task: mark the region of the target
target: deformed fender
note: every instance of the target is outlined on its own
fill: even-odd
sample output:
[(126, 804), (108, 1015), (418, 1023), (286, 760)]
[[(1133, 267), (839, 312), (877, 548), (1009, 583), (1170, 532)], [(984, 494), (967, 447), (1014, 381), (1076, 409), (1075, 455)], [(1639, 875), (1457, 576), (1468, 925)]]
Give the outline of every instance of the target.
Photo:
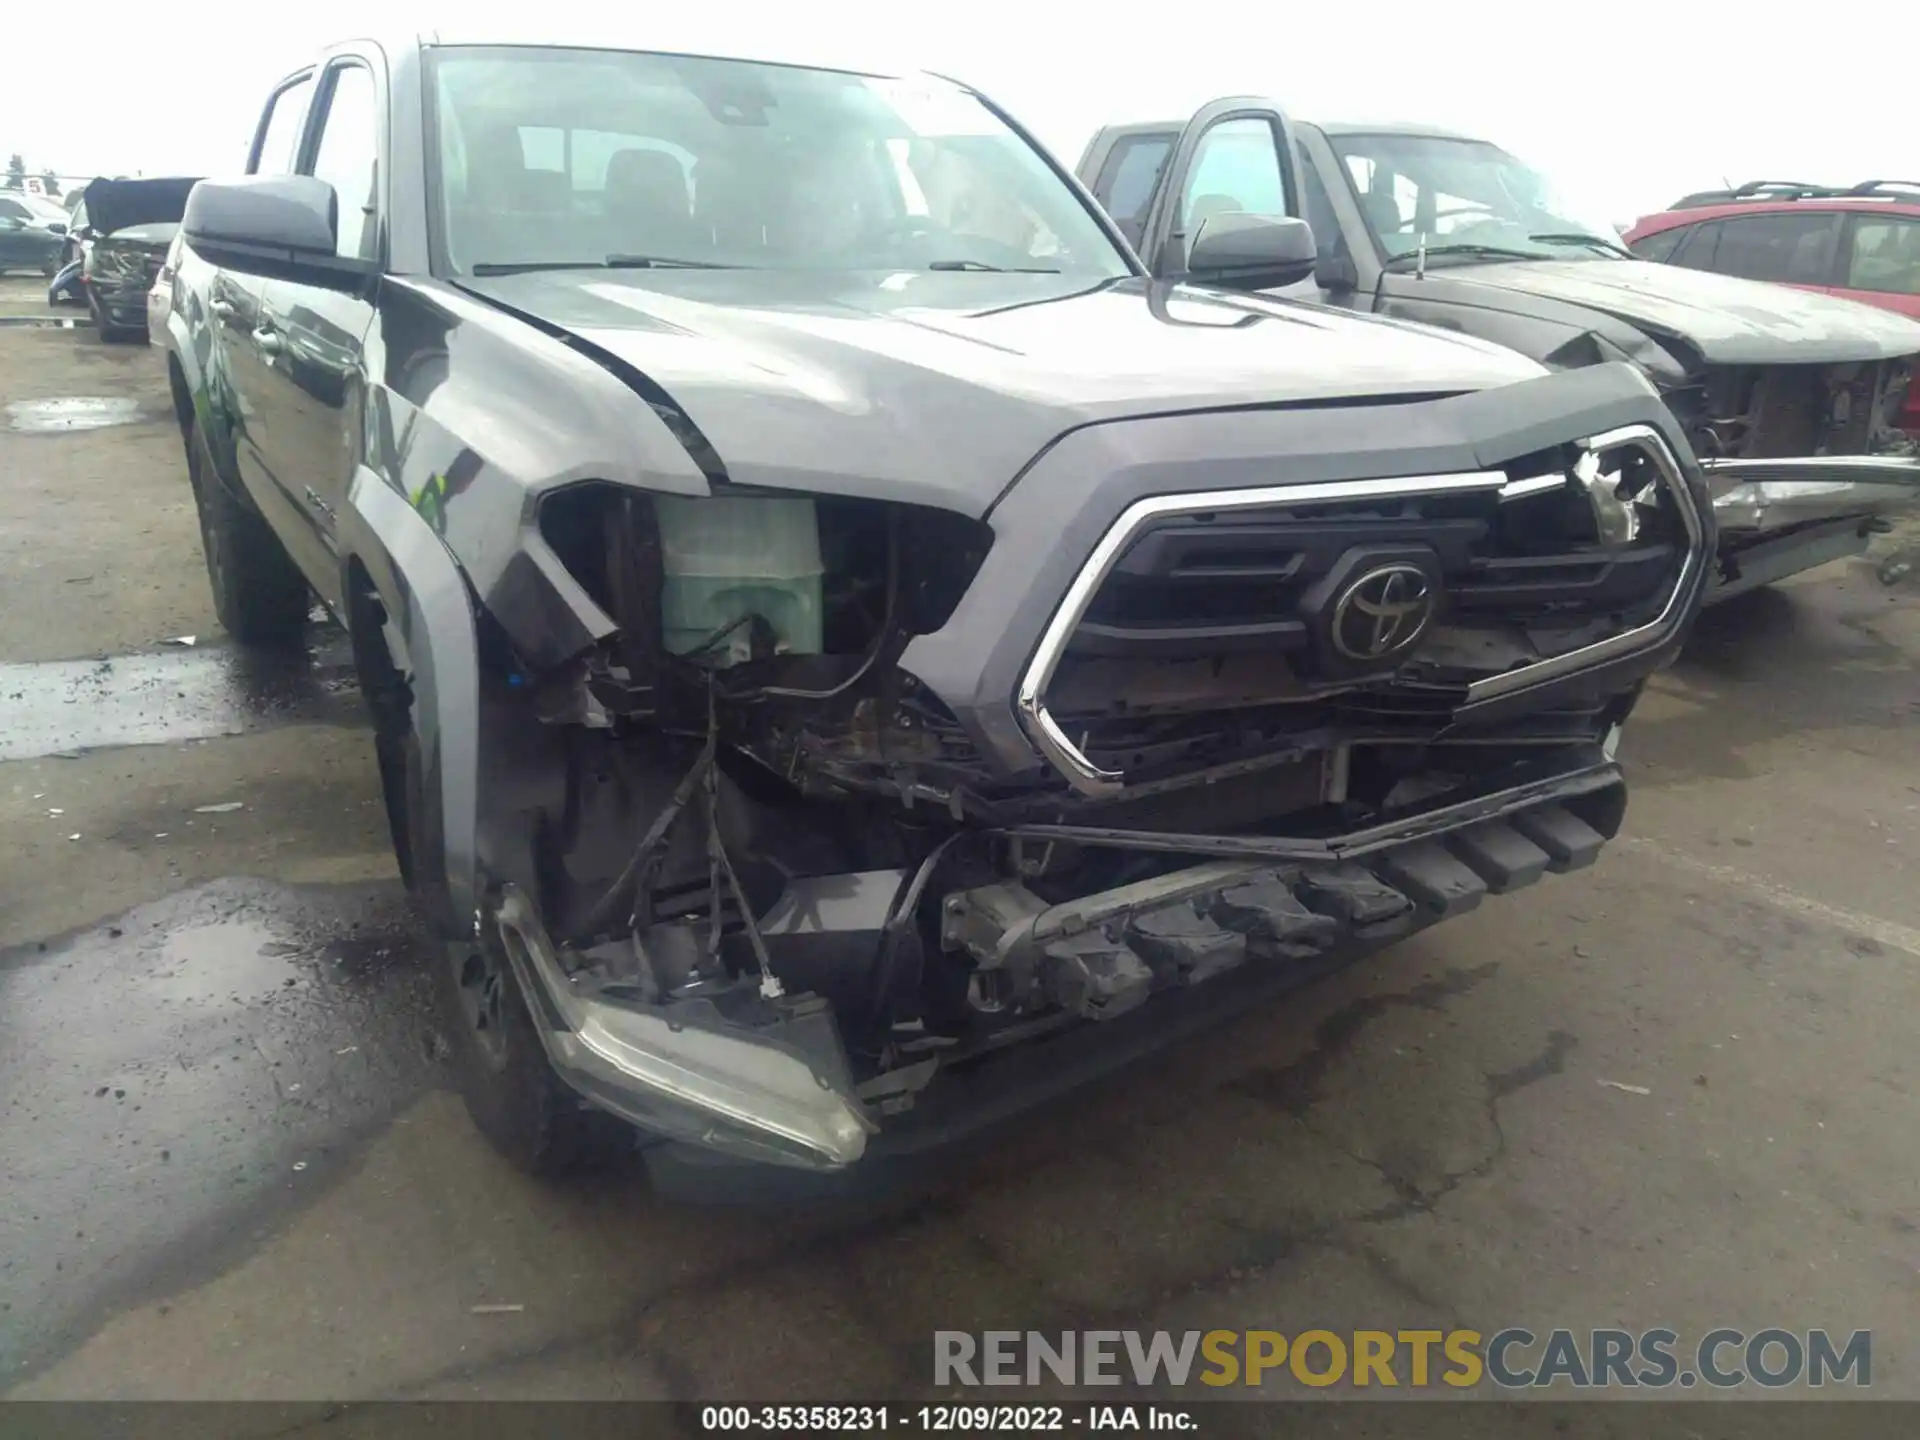
[(436, 926), (453, 935), (470, 935), (478, 922), (477, 825), (479, 660), (472, 604), (466, 581), (449, 550), (425, 519), (371, 469), (358, 466), (336, 524), (343, 567), (358, 559), (382, 600), (394, 631), (395, 659), (409, 679), (413, 696), (412, 714), (424, 795), (438, 799), (419, 820), (415, 833), (420, 852), (414, 856), (416, 887)]
[(239, 478), (232, 425), (213, 389), (221, 359), (210, 327), (205, 324), (191, 324), (182, 304), (171, 306), (166, 322), (167, 342), (164, 347), (170, 362), (179, 366), (190, 407), (192, 423), (202, 431), (214, 460), (214, 480), (243, 505), (255, 509), (255, 502)]

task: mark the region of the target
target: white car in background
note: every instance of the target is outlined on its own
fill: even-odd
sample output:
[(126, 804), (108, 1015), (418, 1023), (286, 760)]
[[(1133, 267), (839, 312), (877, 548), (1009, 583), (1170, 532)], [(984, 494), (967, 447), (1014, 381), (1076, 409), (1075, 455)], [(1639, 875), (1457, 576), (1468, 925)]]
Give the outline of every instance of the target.
[(146, 305), (148, 324), (147, 328), (148, 344), (156, 343), (154, 337), (165, 333), (165, 329), (172, 305), (174, 278), (184, 237), (177, 232), (166, 252), (162, 263), (147, 294)]

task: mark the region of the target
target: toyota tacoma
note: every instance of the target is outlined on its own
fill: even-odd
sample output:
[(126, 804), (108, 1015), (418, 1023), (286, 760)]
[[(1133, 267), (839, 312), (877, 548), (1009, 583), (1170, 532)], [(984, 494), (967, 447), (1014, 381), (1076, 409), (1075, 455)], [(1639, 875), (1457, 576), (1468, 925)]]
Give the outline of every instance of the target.
[(1153, 278), (1088, 192), (995, 105), (949, 80), (726, 58), (427, 38), (339, 45), (277, 86), (259, 120), (246, 175), (200, 183), (187, 203), (164, 344), (219, 617), (239, 642), (297, 647), (315, 595), (351, 634), (400, 869), (435, 929), (462, 1087), (478, 1126), (521, 1166), (550, 1173), (639, 1140), (661, 1181), (853, 1183), (1482, 900), (1590, 862), (1623, 819), (1616, 741), (1644, 679), (1678, 651), (1705, 585), (1712, 513), (1682, 428), (1632, 364), (1555, 374), (1510, 350), (1418, 326), (1229, 291), (1310, 272), (1316, 247), (1300, 219), (1230, 218), (1196, 232), (1178, 278)]
[(1427, 125), (1295, 123), (1269, 100), (1229, 97), (1204, 107), (1190, 120), (1108, 126), (1089, 143), (1078, 169), (1157, 274), (1178, 272), (1185, 240), (1207, 218), (1240, 213), (1293, 214), (1309, 220), (1320, 252), (1312, 275), (1289, 293), (1333, 306), (1420, 321), (1512, 346), (1556, 371), (1624, 360), (1642, 370), (1668, 403), (1707, 476), (1720, 534), (1709, 604), (1865, 549), (1872, 535), (1920, 507), (1920, 440), (1906, 404), (1920, 341), (1920, 323), (1840, 298), (1638, 260), (1612, 225), (1584, 217), (1547, 177), (1492, 143)]

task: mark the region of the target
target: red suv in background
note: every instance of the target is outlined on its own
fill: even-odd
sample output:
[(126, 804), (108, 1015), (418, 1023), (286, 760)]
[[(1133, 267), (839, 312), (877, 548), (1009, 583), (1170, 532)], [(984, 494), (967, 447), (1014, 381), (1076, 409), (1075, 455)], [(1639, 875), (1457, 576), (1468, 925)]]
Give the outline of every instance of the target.
[[(1662, 212), (1641, 218), (1624, 236), (1631, 251), (1645, 260), (1810, 289), (1899, 312), (1920, 320), (1920, 182), (1874, 180), (1843, 189), (1794, 182), (1754, 181), (1736, 188), (1690, 194)], [(1912, 382), (1898, 423), (1909, 432), (1920, 432), (1920, 377)]]

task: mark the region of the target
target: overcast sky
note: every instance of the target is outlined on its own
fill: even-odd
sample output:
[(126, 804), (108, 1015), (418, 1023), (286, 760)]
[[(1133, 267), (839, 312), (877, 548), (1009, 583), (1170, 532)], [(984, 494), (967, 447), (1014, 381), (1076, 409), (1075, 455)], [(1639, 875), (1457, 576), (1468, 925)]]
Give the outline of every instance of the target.
[[(1484, 0), (1311, 4), (1267, 0), (1131, 6), (1140, 22), (1096, 24), (1097, 8), (1036, 0), (857, 0), (705, 0), (696, 18), (653, 18), (626, 33), (662, 48), (727, 50), (749, 35), (757, 45), (831, 55), (841, 39), (960, 77), (995, 97), (1070, 164), (1103, 122), (1181, 115), (1220, 93), (1270, 94), (1300, 118), (1425, 120), (1491, 138), (1551, 173), (1583, 212), (1625, 222), (1696, 187), (1759, 177), (1839, 182), (1920, 172), (1920, 119), (1900, 70), (1920, 49), (1920, 11), (1908, 0), (1867, 0), (1831, 13), (1845, 21), (1830, 50), (1807, 32), (1821, 12), (1698, 3), (1575, 6)], [(239, 167), (265, 89), (318, 45), (343, 36), (456, 21), (464, 32), (552, 11), (559, 40), (572, 7), (486, 0), (343, 0), (282, 6), (189, 0), (146, 10), (147, 22), (48, 4), (19, 4), (0, 26), (9, 60), (0, 84), (0, 155), (20, 151), (35, 172), (209, 174)]]

